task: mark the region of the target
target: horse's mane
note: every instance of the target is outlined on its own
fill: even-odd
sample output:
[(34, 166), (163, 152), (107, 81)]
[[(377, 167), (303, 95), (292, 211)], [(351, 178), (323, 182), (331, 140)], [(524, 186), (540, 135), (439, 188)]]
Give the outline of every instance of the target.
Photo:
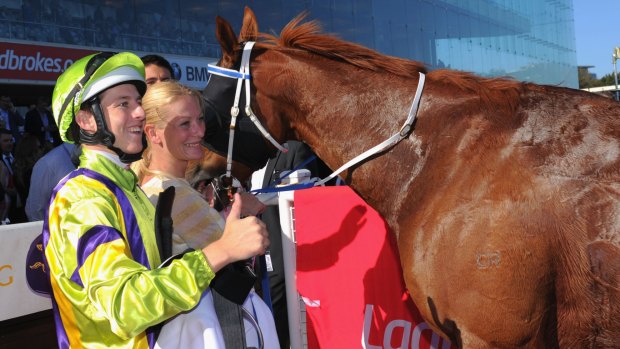
[(428, 76), (447, 85), (454, 86), (464, 91), (468, 91), (473, 92), (479, 96), (481, 101), (488, 109), (493, 109), (502, 105), (508, 105), (510, 109), (515, 110), (519, 101), (519, 97), (525, 88), (526, 84), (508, 77), (486, 78), (467, 72), (446, 69), (434, 70)]
[(282, 47), (300, 49), (332, 59), (340, 60), (361, 68), (373, 71), (383, 71), (401, 76), (410, 77), (419, 72), (427, 72), (426, 68), (422, 63), (391, 56), (384, 55), (363, 46), (343, 40), (332, 34), (321, 33), (321, 25), (315, 20), (301, 23), (306, 17), (308, 13), (304, 12), (287, 24), (280, 33), (280, 37), (271, 34), (261, 33), (259, 35), (263, 43), (267, 43)]
[[(307, 16), (307, 11), (296, 17), (283, 28), (278, 38), (274, 34), (260, 33), (260, 44), (269, 44), (284, 48), (290, 48), (308, 51), (327, 58), (339, 60), (367, 70), (388, 72), (400, 76), (408, 77), (415, 76), (419, 72), (427, 73), (426, 67), (419, 62), (382, 54), (358, 44), (345, 41), (334, 35), (321, 32), (321, 25), (315, 20), (301, 23)], [(484, 78), (471, 73), (453, 70), (443, 69), (431, 72), (429, 76), (440, 82), (455, 86), (464, 91), (470, 91), (479, 95), (483, 103), (492, 104), (499, 100), (514, 106), (523, 87), (523, 83), (507, 78)]]

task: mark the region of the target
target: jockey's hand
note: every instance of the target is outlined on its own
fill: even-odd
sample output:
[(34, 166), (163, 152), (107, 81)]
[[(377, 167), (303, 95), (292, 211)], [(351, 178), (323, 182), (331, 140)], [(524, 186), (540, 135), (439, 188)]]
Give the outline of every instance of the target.
[(224, 232), (221, 238), (202, 249), (214, 272), (216, 272), (229, 263), (250, 258), (257, 255), (264, 254), (269, 245), (268, 233), (265, 224), (259, 219), (253, 216), (244, 218), (240, 218), (242, 209), (242, 200), (240, 194), (235, 194), (232, 206), (227, 218)]

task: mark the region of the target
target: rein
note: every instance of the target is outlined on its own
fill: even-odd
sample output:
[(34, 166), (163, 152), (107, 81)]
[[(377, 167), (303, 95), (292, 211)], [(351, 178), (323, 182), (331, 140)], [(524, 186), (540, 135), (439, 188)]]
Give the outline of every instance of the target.
[[(262, 125), (251, 109), (250, 104), (250, 82), (251, 77), (250, 72), (249, 63), (251, 51), (255, 43), (251, 41), (246, 43), (243, 50), (242, 59), (239, 71), (220, 67), (215, 65), (208, 65), (208, 72), (212, 74), (218, 75), (229, 78), (237, 79), (237, 86), (234, 103), (231, 109), (231, 119), (227, 159), (227, 165), (226, 176), (231, 178), (232, 156), (232, 147), (236, 122), (236, 118), (239, 113), (239, 102), (242, 82), (245, 81), (246, 102), (245, 111), (252, 121), (260, 131), (264, 137), (268, 140), (279, 150), (286, 153), (288, 150), (277, 142)], [(370, 157), (376, 154), (384, 151), (400, 142), (412, 132), (414, 124), (417, 114), (425, 81), (425, 74), (419, 71), (419, 79), (415, 95), (406, 120), (399, 131), (381, 143), (366, 151), (347, 162), (327, 177), (313, 184), (320, 187), (344, 171)]]

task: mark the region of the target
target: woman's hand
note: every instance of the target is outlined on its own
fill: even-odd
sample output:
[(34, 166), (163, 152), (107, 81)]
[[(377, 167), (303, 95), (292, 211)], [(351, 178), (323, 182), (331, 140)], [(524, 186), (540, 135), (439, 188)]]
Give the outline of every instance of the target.
[(256, 196), (246, 192), (241, 192), (240, 197), (242, 205), (241, 208), (241, 217), (251, 216), (255, 216), (261, 213), (265, 210), (266, 206), (256, 198)]

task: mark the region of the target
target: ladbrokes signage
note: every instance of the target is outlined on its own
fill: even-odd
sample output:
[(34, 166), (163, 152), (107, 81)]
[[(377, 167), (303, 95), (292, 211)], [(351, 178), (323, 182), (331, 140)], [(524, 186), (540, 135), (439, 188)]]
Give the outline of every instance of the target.
[(89, 54), (95, 51), (89, 50), (50, 46), (25, 44), (5, 42), (0, 42), (0, 80), (6, 79), (27, 82), (47, 82), (54, 84), (59, 75), (76, 60)]
[[(76, 60), (98, 51), (65, 47), (5, 42), (0, 42), (0, 83), (20, 83), (24, 84), (33, 83), (54, 85), (60, 74)], [(175, 78), (187, 86), (201, 90), (205, 87), (208, 79), (207, 65), (215, 62), (215, 58), (189, 57), (174, 55), (163, 55), (172, 65)], [(133, 52), (140, 56), (147, 53)], [(108, 49), (112, 51), (123, 51), (116, 49)]]

